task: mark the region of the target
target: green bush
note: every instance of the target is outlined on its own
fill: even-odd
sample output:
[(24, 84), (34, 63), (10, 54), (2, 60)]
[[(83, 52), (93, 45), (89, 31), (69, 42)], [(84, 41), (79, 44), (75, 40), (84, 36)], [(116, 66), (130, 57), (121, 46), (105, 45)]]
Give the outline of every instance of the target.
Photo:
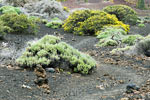
[(135, 47), (137, 51), (139, 54), (143, 54), (149, 57), (150, 57), (150, 39), (149, 38), (147, 39), (142, 40), (136, 45), (135, 46)]
[(3, 6), (0, 8), (0, 12), (2, 12), (3, 14), (10, 13), (8, 14), (12, 13), (19, 14), (21, 13), (21, 10), (19, 8), (11, 6)]
[(60, 67), (64, 65), (66, 66), (64, 67), (69, 67), (70, 70), (71, 68), (74, 72), (78, 72), (84, 74), (88, 74), (96, 65), (96, 64), (95, 60), (88, 55), (82, 53), (72, 47), (64, 42), (62, 42), (61, 43), (60, 38), (54, 36), (48, 35), (47, 35), (35, 43), (31, 43), (24, 53), (23, 54), (22, 56), (17, 59), (17, 63), (21, 66), (24, 67), (33, 68), (37, 66), (39, 64), (43, 66), (44, 68), (47, 67)]
[(128, 33), (123, 30), (124, 29), (113, 27), (108, 27), (104, 28), (101, 32), (100, 31), (98, 37), (97, 35), (98, 40), (99, 38), (100, 40), (97, 45), (98, 46), (102, 47), (107, 46), (117, 46), (122, 39), (122, 38), (126, 36), (123, 36), (127, 34)]
[(122, 21), (127, 24), (135, 25), (137, 22), (138, 18), (137, 14), (132, 8), (125, 5), (114, 5), (112, 6), (108, 6), (103, 9), (103, 11), (107, 12), (107, 13), (116, 15), (117, 18), (121, 21)]
[(143, 39), (144, 37), (140, 35), (130, 35), (126, 36), (126, 37), (122, 39), (122, 42), (129, 45), (133, 45), (138, 41)]
[(63, 21), (56, 17), (57, 18), (54, 18), (49, 22), (46, 24), (47, 27), (57, 29), (57, 28), (61, 28), (63, 23)]
[(31, 18), (31, 19), (26, 16), (27, 15), (22, 14), (18, 15), (19, 14), (10, 13), (12, 14), (5, 13), (7, 14), (4, 14), (0, 16), (0, 20), (4, 22), (4, 25), (11, 28), (11, 29), (10, 33), (31, 33), (35, 34), (36, 33), (38, 28), (36, 22), (36, 20), (35, 20)]
[(65, 31), (70, 32), (74, 32), (74, 29), (80, 26), (79, 23), (83, 22), (88, 19), (88, 18), (92, 16), (97, 15), (101, 12), (97, 10), (78, 10), (74, 12), (73, 12), (65, 21), (63, 26)]
[(145, 0), (138, 0), (137, 4), (137, 8), (141, 9), (145, 9)]
[(7, 33), (11, 31), (11, 28), (7, 26), (5, 26), (3, 21), (0, 21), (0, 38), (3, 38), (6, 34)]
[(145, 27), (145, 24), (140, 23), (139, 25), (138, 23), (138, 27)]
[(97, 31), (99, 31), (105, 26), (117, 25), (122, 27), (127, 31), (129, 31), (129, 26), (122, 23), (123, 22), (118, 21), (118, 19), (113, 15), (108, 14), (105, 12), (97, 10), (79, 10), (81, 11), (76, 11), (72, 14), (69, 16), (67, 20), (65, 20), (65, 22), (63, 26), (65, 31), (72, 32), (75, 34), (84, 35), (93, 35), (97, 33)]

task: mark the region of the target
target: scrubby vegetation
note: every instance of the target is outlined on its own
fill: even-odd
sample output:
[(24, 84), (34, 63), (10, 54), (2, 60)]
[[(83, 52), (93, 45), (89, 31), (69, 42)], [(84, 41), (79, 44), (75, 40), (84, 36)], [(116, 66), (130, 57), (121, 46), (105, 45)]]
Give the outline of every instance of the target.
[(127, 24), (135, 25), (136, 24), (138, 19), (137, 14), (131, 7), (124, 5), (114, 5), (112, 6), (108, 6), (103, 9), (103, 11), (107, 12), (107, 13), (116, 15), (117, 18), (121, 21), (122, 21)]
[(127, 35), (126, 37), (122, 39), (122, 42), (129, 45), (133, 45), (138, 41), (143, 39), (144, 37), (140, 35)]
[(118, 21), (118, 19), (113, 15), (111, 15), (105, 12), (98, 10), (80, 10), (73, 12), (65, 21), (65, 22), (63, 26), (65, 31), (75, 33), (73, 34), (86, 35), (93, 35), (97, 33), (99, 31), (105, 26), (111, 26), (113, 25), (121, 27), (126, 31), (128, 32), (129, 31), (129, 27), (130, 26), (126, 25), (120, 21)]
[(96, 37), (99, 39), (100, 39), (100, 40), (97, 45), (98, 46), (102, 47), (105, 46), (114, 46), (121, 45), (125, 44), (129, 46), (134, 45), (135, 45), (136, 42), (144, 39), (144, 37), (140, 35), (127, 35), (127, 32), (126, 32), (122, 29), (118, 27), (107, 27), (105, 28), (97, 34), (100, 34)]
[(0, 12), (4, 13), (2, 14), (9, 13), (10, 14), (11, 13), (20, 14), (21, 12), (21, 10), (19, 8), (11, 6), (3, 6), (0, 8)]
[(46, 24), (47, 27), (57, 29), (57, 28), (61, 28), (63, 23), (63, 21), (56, 17), (52, 19), (51, 20), (51, 21)]
[(6, 34), (7, 33), (11, 31), (11, 28), (7, 26), (5, 26), (3, 21), (0, 21), (0, 38), (3, 38)]
[(21, 7), (25, 5), (27, 3), (38, 1), (41, 1), (39, 0), (3, 0), (3, 3), (9, 5), (11, 5), (17, 7)]
[(21, 14), (20, 15), (13, 13), (9, 13), (11, 14), (5, 13), (7, 14), (4, 14), (0, 16), (0, 19), (3, 23), (3, 25), (9, 27), (10, 31), (7, 32), (14, 33), (31, 33), (35, 34), (37, 31), (38, 27), (36, 23), (36, 20), (31, 19), (26, 16), (27, 15)]
[(124, 36), (125, 35), (128, 33), (126, 32), (122, 29), (117, 27), (105, 27), (105, 28), (97, 34), (100, 34), (96, 37), (99, 39), (100, 39), (100, 40), (97, 45), (98, 46), (102, 47), (105, 46), (115, 46), (119, 45), (119, 44)]
[(141, 41), (137, 44), (136, 43), (135, 48), (138, 54), (142, 54), (147, 56), (150, 57), (150, 38), (145, 38), (145, 39)]
[(68, 11), (65, 11), (68, 9), (64, 9), (64, 8), (61, 4), (60, 2), (53, 0), (41, 0), (37, 2), (28, 3), (24, 5), (24, 12), (30, 16), (36, 16), (41, 18), (48, 19), (52, 18), (57, 17), (62, 20), (66, 19), (68, 15)]
[(64, 42), (62, 42), (61, 43), (60, 38), (54, 36), (48, 35), (47, 35), (35, 43), (31, 43), (30, 45), (23, 54), (22, 56), (17, 59), (17, 62), (20, 66), (25, 67), (33, 68), (37, 66), (39, 64), (43, 66), (44, 67), (62, 67), (65, 62), (65, 67), (67, 67), (67, 66), (75, 72), (78, 72), (84, 74), (88, 74), (96, 65), (96, 64), (95, 60), (88, 55), (82, 53), (72, 47)]

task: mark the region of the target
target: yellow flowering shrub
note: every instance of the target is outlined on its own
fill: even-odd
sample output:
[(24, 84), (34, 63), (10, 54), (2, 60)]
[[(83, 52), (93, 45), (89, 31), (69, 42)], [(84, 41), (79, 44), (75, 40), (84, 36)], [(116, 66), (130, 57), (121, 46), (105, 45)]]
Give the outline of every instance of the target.
[(69, 12), (70, 11), (68, 7), (64, 6), (63, 9), (64, 11)]
[(89, 18), (89, 17), (100, 14), (102, 12), (98, 10), (78, 10), (74, 12), (64, 21), (64, 23), (63, 27), (65, 31), (70, 32), (72, 32), (73, 33), (77, 27), (79, 27), (81, 22), (83, 22)]
[(108, 26), (117, 25), (115, 26), (122, 27), (127, 33), (129, 30), (129, 25), (127, 25), (117, 19), (115, 15), (111, 15), (103, 11), (97, 10), (80, 10), (82, 11), (77, 11), (70, 15), (68, 19), (66, 20), (65, 21), (65, 22), (63, 26), (65, 31), (75, 33), (73, 34), (86, 35), (84, 34), (89, 35), (97, 35), (95, 34), (103, 28), (103, 27)]
[(103, 11), (107, 12), (107, 13), (116, 15), (116, 16), (119, 20), (125, 22), (123, 23), (127, 23), (133, 25), (137, 23), (138, 17), (136, 11), (134, 11), (131, 7), (124, 5), (114, 5), (112, 6), (108, 6), (103, 9)]

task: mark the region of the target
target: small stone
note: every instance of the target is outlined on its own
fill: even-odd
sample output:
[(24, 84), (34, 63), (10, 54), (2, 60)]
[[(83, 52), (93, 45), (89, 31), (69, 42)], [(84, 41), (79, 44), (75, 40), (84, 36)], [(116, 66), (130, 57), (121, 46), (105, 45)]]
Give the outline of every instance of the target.
[(130, 100), (127, 98), (122, 98), (119, 100)]
[(52, 73), (56, 72), (55, 71), (55, 69), (53, 68), (46, 68), (46, 71)]
[(131, 84), (127, 85), (126, 89), (128, 90), (129, 89), (136, 89), (136, 85), (134, 84)]
[(124, 81), (123, 80), (119, 80), (120, 85), (121, 84), (124, 84)]
[(95, 87), (101, 90), (105, 90), (104, 86), (102, 85), (100, 85), (98, 86)]
[(134, 84), (130, 84), (128, 85), (127, 85), (126, 89), (126, 93), (134, 93), (134, 90), (136, 90), (136, 85)]
[(29, 86), (23, 84), (22, 87), (22, 88), (26, 88), (31, 90), (32, 88)]

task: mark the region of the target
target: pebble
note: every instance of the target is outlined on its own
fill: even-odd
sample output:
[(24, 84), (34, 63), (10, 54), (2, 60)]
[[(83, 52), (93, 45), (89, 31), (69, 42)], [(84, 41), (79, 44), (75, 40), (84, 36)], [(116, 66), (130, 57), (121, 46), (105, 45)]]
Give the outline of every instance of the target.
[(104, 86), (102, 85), (100, 85), (98, 86), (95, 87), (98, 88), (101, 90), (105, 90)]
[(119, 100), (130, 100), (127, 98), (122, 98)]
[(133, 93), (135, 89), (137, 92), (140, 88), (134, 84), (130, 84), (126, 86), (126, 93)]
[(53, 68), (46, 68), (46, 71), (52, 73), (56, 72), (55, 71), (55, 69)]
[(23, 84), (22, 87), (22, 88), (33, 89), (31, 87)]

